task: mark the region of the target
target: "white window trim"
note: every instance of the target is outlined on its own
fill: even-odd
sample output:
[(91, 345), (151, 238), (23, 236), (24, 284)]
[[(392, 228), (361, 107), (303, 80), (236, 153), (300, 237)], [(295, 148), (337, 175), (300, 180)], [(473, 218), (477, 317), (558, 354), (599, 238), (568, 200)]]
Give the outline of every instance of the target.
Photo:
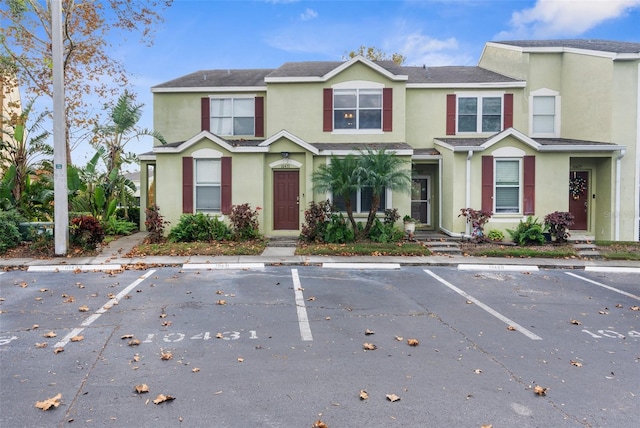
[[(382, 104), (384, 101), (382, 91), (385, 87), (385, 85), (381, 83), (369, 81), (355, 80), (353, 81), (348, 81), (335, 84), (330, 87), (333, 89), (333, 94), (335, 94), (335, 90), (349, 90), (372, 89), (379, 89), (381, 92)], [(332, 134), (339, 135), (355, 135), (359, 134), (372, 135), (383, 135), (385, 131), (382, 131), (382, 122), (384, 119), (384, 105), (381, 106), (381, 125), (380, 129), (335, 129), (335, 123), (332, 124)], [(333, 121), (333, 117), (335, 110), (335, 104), (332, 109), (332, 123)]]
[[(209, 102), (211, 107), (211, 100), (231, 99), (233, 104), (233, 100), (240, 99), (251, 99), (255, 101), (257, 94), (226, 94), (222, 95), (209, 95)], [(234, 116), (231, 116), (232, 122), (232, 134), (222, 134), (221, 136), (255, 136), (255, 103), (254, 105), (253, 119), (254, 121), (254, 130), (253, 134), (237, 134), (233, 133), (233, 122)], [(210, 106), (210, 112), (209, 117), (210, 127), (211, 129), (211, 123), (214, 116)], [(233, 105), (232, 109), (233, 112)]]
[[(193, 153), (192, 156), (194, 160), (193, 171), (193, 195), (194, 213), (202, 213), (208, 215), (221, 216), (221, 210), (204, 210), (198, 209), (197, 204), (197, 191), (198, 187), (215, 187), (215, 183), (206, 185), (198, 185), (197, 176), (198, 160), (215, 160), (221, 163), (221, 157), (210, 157), (204, 156), (206, 152), (210, 152), (221, 153), (211, 149), (202, 149)], [(220, 176), (220, 180), (218, 186), (222, 191), (222, 181)], [(222, 201), (220, 199), (220, 206)]]
[[(546, 88), (542, 88), (529, 93), (529, 135), (532, 137), (536, 137), (559, 138), (561, 134), (560, 125), (561, 127), (561, 99), (560, 92)], [(538, 96), (551, 96), (555, 97), (555, 106), (554, 129), (554, 133), (533, 133), (533, 99)]]
[[(494, 91), (492, 92), (455, 92), (456, 98), (456, 135), (474, 135), (478, 134), (483, 135), (492, 135), (503, 130), (504, 118), (504, 91)], [(494, 131), (482, 132), (482, 98), (501, 98), (501, 106), (500, 129), (499, 131)], [(459, 124), (459, 104), (458, 100), (461, 98), (475, 98), (478, 100), (477, 107), (476, 132), (462, 131), (458, 130)]]
[[(493, 201), (493, 211), (495, 216), (522, 216), (523, 194), (523, 157), (505, 157), (498, 155), (497, 158), (494, 154), (493, 177), (493, 192), (494, 196)], [(517, 161), (518, 163), (518, 203), (518, 212), (497, 212), (497, 205), (496, 207), (497, 199), (497, 163), (501, 161)], [(500, 186), (504, 188), (509, 186)]]

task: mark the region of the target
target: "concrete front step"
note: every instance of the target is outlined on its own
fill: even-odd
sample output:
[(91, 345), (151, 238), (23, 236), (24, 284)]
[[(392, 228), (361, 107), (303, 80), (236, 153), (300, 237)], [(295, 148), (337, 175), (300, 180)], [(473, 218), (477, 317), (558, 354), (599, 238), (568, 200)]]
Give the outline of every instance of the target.
[(297, 247), (298, 243), (297, 237), (270, 237), (267, 246), (270, 247)]
[(435, 254), (459, 255), (462, 255), (462, 250), (458, 247), (453, 247), (449, 246), (445, 247), (437, 246), (431, 246), (433, 247), (428, 247), (431, 252)]

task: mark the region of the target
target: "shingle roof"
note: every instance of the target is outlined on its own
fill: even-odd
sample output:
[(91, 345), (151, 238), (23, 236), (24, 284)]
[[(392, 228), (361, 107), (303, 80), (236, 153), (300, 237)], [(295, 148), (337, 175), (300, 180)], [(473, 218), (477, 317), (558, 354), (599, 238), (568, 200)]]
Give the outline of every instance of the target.
[[(575, 146), (577, 145), (584, 146), (602, 146), (605, 148), (610, 145), (612, 150), (619, 146), (611, 143), (584, 140), (561, 138), (540, 138), (532, 137), (531, 139), (542, 146), (566, 146), (569, 150), (571, 145)], [(492, 135), (488, 137), (478, 138), (470, 138), (436, 138), (437, 141), (444, 143), (453, 147), (479, 147), (486, 142), (493, 138), (496, 135)]]
[(313, 146), (319, 150), (325, 151), (340, 150), (380, 150), (413, 150), (413, 147), (406, 143), (355, 143), (312, 143)]
[(264, 78), (274, 69), (229, 69), (227, 70), (201, 70), (154, 86), (154, 88), (170, 88), (193, 87), (226, 87), (259, 86), (265, 86)]
[(640, 53), (640, 42), (630, 42), (603, 40), (581, 39), (559, 39), (557, 40), (531, 40), (509, 41), (497, 41), (492, 43), (504, 44), (526, 48), (569, 48), (589, 50), (626, 54)]
[(404, 73), (408, 75), (408, 83), (481, 83), (504, 82), (516, 82), (518, 80), (475, 66), (451, 66), (425, 67), (402, 67)]

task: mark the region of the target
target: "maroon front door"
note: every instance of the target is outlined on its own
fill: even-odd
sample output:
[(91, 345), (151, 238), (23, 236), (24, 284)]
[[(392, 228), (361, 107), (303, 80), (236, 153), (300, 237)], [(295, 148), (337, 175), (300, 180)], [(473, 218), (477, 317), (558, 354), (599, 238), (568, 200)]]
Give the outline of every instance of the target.
[(589, 193), (589, 176), (588, 171), (571, 171), (569, 179), (570, 180), (569, 199), (569, 212), (574, 215), (574, 224), (570, 229), (577, 230), (588, 230), (588, 223)]
[(274, 230), (299, 230), (299, 173), (296, 169), (295, 171), (274, 171)]

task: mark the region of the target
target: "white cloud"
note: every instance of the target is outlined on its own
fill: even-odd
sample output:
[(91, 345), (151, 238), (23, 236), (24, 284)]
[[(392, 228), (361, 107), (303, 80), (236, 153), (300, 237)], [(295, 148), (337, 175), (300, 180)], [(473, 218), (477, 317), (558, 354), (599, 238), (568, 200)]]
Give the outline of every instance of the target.
[(510, 29), (500, 33), (495, 37), (499, 39), (546, 38), (580, 35), (606, 21), (624, 16), (631, 9), (640, 7), (640, 0), (538, 0), (532, 8), (520, 10), (513, 13), (510, 22)]
[(315, 10), (308, 8), (300, 15), (301, 20), (306, 21), (317, 18), (318, 17), (318, 13)]
[(456, 38), (438, 39), (425, 35), (420, 31), (414, 31), (413, 33), (397, 35), (392, 40), (385, 43), (385, 50), (388, 54), (395, 53), (400, 53), (406, 57), (405, 65), (425, 65), (432, 66), (455, 65), (466, 65), (471, 64), (473, 60), (472, 56), (462, 51)]

